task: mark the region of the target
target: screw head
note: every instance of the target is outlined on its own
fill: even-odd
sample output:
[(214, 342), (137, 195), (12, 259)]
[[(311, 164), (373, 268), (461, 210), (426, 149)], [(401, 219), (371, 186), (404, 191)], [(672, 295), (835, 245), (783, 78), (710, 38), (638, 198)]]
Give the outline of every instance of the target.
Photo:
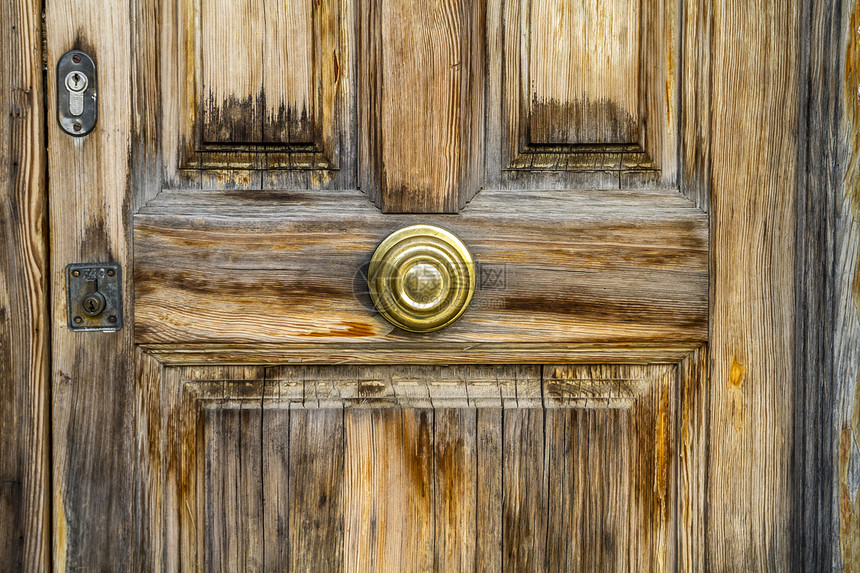
[(112, 315), (108, 317), (108, 322), (112, 323), (116, 323), (117, 321), (117, 317), (113, 315)]
[(108, 269), (107, 271), (107, 275), (112, 277), (113, 276), (115, 275), (115, 270), (113, 269)]
[(77, 122), (73, 124), (73, 128), (75, 132), (81, 131), (82, 127), (81, 123)]
[(80, 324), (84, 321), (83, 320), (80, 316), (76, 316), (73, 320), (75, 324)]
[(81, 59), (79, 55), (76, 54), (72, 56), (72, 61), (75, 63), (80, 63)]
[(80, 275), (80, 271), (78, 270), (74, 270), (73, 269), (72, 274), (75, 277), (79, 277)]

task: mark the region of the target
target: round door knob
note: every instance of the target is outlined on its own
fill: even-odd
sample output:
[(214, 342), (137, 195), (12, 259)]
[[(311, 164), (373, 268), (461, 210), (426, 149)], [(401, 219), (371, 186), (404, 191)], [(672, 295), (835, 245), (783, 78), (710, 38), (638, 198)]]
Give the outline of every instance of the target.
[(373, 253), (368, 271), (369, 290), (375, 307), (385, 319), (400, 328), (414, 332), (428, 332), (440, 329), (457, 320), (465, 311), (473, 295), (475, 284), (475, 269), (472, 257), (464, 243), (452, 233), (439, 227), (428, 225), (413, 225), (396, 231), (383, 240)]

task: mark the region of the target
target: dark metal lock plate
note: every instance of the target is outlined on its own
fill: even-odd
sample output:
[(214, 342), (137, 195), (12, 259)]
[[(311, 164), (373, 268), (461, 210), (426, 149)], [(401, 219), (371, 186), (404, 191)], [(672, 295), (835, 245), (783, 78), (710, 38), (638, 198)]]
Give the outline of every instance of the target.
[(79, 50), (72, 50), (63, 55), (58, 62), (56, 82), (57, 94), (57, 115), (60, 126), (67, 133), (74, 136), (83, 136), (91, 132), (95, 126), (97, 119), (97, 80), (95, 63), (89, 55)]
[(117, 263), (94, 264), (82, 264), (78, 263), (66, 266), (66, 285), (69, 329), (76, 331), (116, 331), (122, 328), (121, 268)]

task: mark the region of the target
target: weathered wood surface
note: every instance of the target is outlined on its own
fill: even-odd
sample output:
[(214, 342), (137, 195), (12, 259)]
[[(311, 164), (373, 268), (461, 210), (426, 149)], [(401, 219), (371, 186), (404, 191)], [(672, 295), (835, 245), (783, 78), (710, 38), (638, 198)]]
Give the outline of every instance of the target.
[(706, 499), (708, 471), (707, 455), (708, 447), (709, 392), (708, 375), (709, 368), (707, 347), (703, 346), (680, 362), (676, 369), (678, 377), (677, 383), (678, 393), (677, 417), (678, 421), (678, 466), (677, 485), (678, 491), (677, 530), (677, 567), (679, 571), (701, 571), (705, 569), (707, 561)]
[[(87, 334), (70, 332), (67, 326), (64, 268), (68, 263), (114, 261), (129, 269), (131, 153), (130, 2), (89, 1), (57, 1), (46, 5), (48, 106), (47, 117), (52, 313), (52, 359), (51, 377), (53, 560), (58, 569), (112, 570), (120, 564), (134, 563), (138, 551), (134, 525), (135, 442), (135, 394), (132, 343), (131, 282), (127, 273), (123, 286), (125, 328), (118, 332)], [(56, 121), (55, 64), (62, 54), (75, 47), (89, 52), (98, 64), (98, 127), (85, 138), (74, 138), (62, 133)]]
[[(135, 217), (135, 335), (137, 343), (336, 343), (341, 344), (395, 342), (416, 347), (428, 340), (397, 332), (373, 311), (362, 270), (378, 242), (393, 230), (416, 221), (406, 216), (382, 215), (355, 192), (247, 194), (231, 201), (232, 192), (212, 192), (202, 195), (198, 192), (165, 192)], [(610, 195), (597, 191), (518, 194), (515, 209), (507, 192), (484, 192), (456, 218), (422, 217), (421, 222), (441, 224), (460, 236), (472, 251), (484, 277), (468, 311), (457, 323), (432, 337), (433, 342), (641, 344), (693, 344), (692, 349), (707, 338), (707, 218), (677, 192), (627, 191)]]
[(640, 4), (623, 0), (600, 1), (594, 0), (552, 0), (533, 4), (530, 11), (529, 34), (530, 41), (528, 70), (530, 74), (527, 97), (530, 144), (633, 143), (639, 140), (639, 40)]
[(803, 470), (803, 510), (796, 537), (802, 542), (803, 564), (808, 569), (860, 570), (860, 392), (860, 190), (860, 21), (860, 7), (854, 2), (809, 2), (804, 20), (807, 96), (802, 113), (807, 119), (801, 125), (802, 144), (798, 238), (802, 265), (797, 271), (800, 291), (798, 374), (799, 394), (797, 447)]
[[(144, 54), (136, 66), (149, 78), (159, 78), (143, 106), (144, 117), (160, 127), (164, 178), (173, 185), (194, 188), (298, 188), (355, 186), (355, 110), (353, 94), (355, 37), (354, 9), (349, 2), (293, 0), (277, 4), (256, 0), (227, 3), (208, 0), (199, 4), (186, 0), (162, 3), (158, 12), (159, 24), (143, 44), (135, 47), (136, 55)], [(161, 52), (146, 53), (157, 36)], [(147, 12), (147, 4), (136, 6), (138, 12)], [(149, 192), (138, 187), (137, 196)]]
[(200, 7), (201, 63), (203, 75), (202, 98), (203, 141), (233, 143), (314, 143), (314, 66), (311, 0), (293, 0), (275, 5), (259, 0), (244, 0), (240, 2), (220, 2), (216, 0), (204, 0)]
[[(141, 355), (143, 391), (140, 436), (148, 445), (142, 465), (147, 514), (159, 528), (151, 531), (140, 555), (153, 557), (147, 567), (245, 570), (322, 567), (326, 570), (427, 570), (568, 569), (632, 571), (673, 570), (679, 434), (674, 394), (684, 374), (671, 365), (631, 366), (335, 367), (164, 367)], [(533, 388), (517, 388), (537, 400), (505, 403), (505, 409), (475, 407), (465, 400), (420, 408), (378, 402), (330, 401), (295, 402), (288, 381), (318, 387), (337, 382), (422, 378), (429, 385), (456, 385), (455, 379), (469, 379), (470, 372), (486, 383), (496, 372), (496, 382), (529, 379)]]
[[(701, 355), (685, 362), (684, 369), (700, 367), (691, 386), (678, 385), (679, 469), (678, 566), (701, 566), (707, 554), (711, 570), (786, 569), (801, 561), (809, 569), (852, 567), (858, 562), (857, 441), (857, 300), (856, 97), (856, 19), (847, 3), (686, 3), (683, 50), (673, 51), (672, 26), (682, 23), (673, 4), (641, 2), (640, 52), (654, 61), (641, 69), (684, 73), (680, 90), (669, 77), (647, 76), (639, 87), (644, 105), (664, 105), (647, 92), (683, 95), (682, 192), (712, 213), (713, 266), (710, 363)], [(48, 111), (51, 172), (52, 188), (52, 292), (63, 293), (59, 269), (77, 259), (111, 257), (126, 264), (127, 186), (133, 180), (140, 205), (161, 190), (153, 141), (161, 140), (168, 184), (202, 187), (282, 189), (353, 185), (333, 183), (334, 175), (271, 173), (261, 156), (247, 150), (211, 155), (208, 172), (192, 148), (197, 108), (184, 108), (203, 83), (185, 67), (195, 47), (192, 2), (164, 2), (160, 13), (170, 25), (153, 25), (155, 16), (135, 3), (136, 26), (162, 31), (160, 51), (141, 47), (128, 36), (129, 5), (91, 2), (48, 4), (49, 63), (75, 43), (94, 52), (103, 71), (99, 131), (76, 144), (59, 135)], [(164, 493), (147, 481), (146, 505), (162, 509), (147, 516), (154, 535), (164, 535), (160, 552), (139, 556), (143, 562), (189, 565), (206, 554), (203, 517), (204, 479), (189, 469), (207, 454), (195, 425), (176, 425), (199, 411), (198, 400), (172, 386), (179, 374), (146, 358), (138, 376), (138, 399), (161, 387), (163, 418), (148, 423), (148, 401), (131, 406), (127, 339), (115, 334), (87, 340), (87, 353), (76, 351), (84, 343), (65, 332), (62, 296), (54, 312), (54, 407), (56, 559), (70, 568), (85, 563), (97, 568), (130, 562), (136, 547), (129, 502), (135, 446), (130, 434), (135, 411), (152, 431), (150, 448), (173, 448), (174, 455), (140, 471), (180, 475)], [(500, 493), (510, 488), (497, 466), (484, 463), (503, 455), (493, 433), (510, 422), (502, 410), (482, 410), (476, 415), (477, 473), (492, 478), (476, 494), (477, 522), (488, 526), (479, 533), (474, 552), (496, 566), (503, 563), (494, 535), (521, 524), (500, 521)], [(607, 158), (589, 159), (592, 172), (502, 173), (502, 151), (488, 148), (485, 176), (489, 187), (613, 187), (656, 183), (651, 173), (635, 181), (601, 170)], [(501, 53), (512, 37), (500, 29), (508, 3), (487, 0), (487, 141), (507, 143), (500, 110), (504, 96)], [(210, 234), (194, 238), (198, 247), (224, 229), (224, 219), (250, 221), (256, 200), (220, 201), (208, 210), (158, 216), (158, 202), (141, 218), (162, 217), (159, 230), (170, 242), (168, 223), (210, 216), (212, 221), (193, 223)], [(245, 347), (230, 339), (221, 346), (149, 347), (172, 361), (255, 359), (256, 338)], [(129, 91), (124, 83), (131, 71), (122, 46), (134, 46), (136, 73), (150, 72), (172, 91), (160, 103), (141, 80)], [(266, 360), (311, 359), (327, 351), (309, 344), (292, 353), (268, 346)], [(182, 309), (165, 307), (164, 340), (181, 338)], [(128, 177), (129, 116), (153, 140), (136, 140), (134, 173)], [(432, 353), (434, 361), (451, 361), (450, 352), (467, 353), (473, 344), (451, 342)], [(811, 326), (795, 324), (795, 299), (801, 301), (800, 318), (832, 328), (832, 345)], [(806, 488), (793, 484), (793, 456), (801, 440), (812, 444), (798, 453)], [(608, 427), (606, 419), (621, 413), (584, 412), (585, 428)], [(650, 157), (664, 173), (677, 153), (668, 144)], [(346, 345), (329, 359), (361, 360), (361, 347)], [(282, 212), (292, 208), (297, 193), (271, 193)], [(386, 352), (376, 345), (377, 359), (408, 360), (409, 350)], [(353, 133), (348, 114), (337, 113), (337, 133)], [(664, 342), (668, 360), (675, 363), (688, 351)], [(563, 444), (574, 423), (568, 420), (560, 442), (557, 433), (545, 444)], [(218, 404), (228, 412), (243, 400), (231, 395)], [(340, 174), (355, 168), (357, 155), (346, 154)], [(528, 560), (544, 550), (532, 543), (530, 552), (510, 553)], [(92, 33), (94, 23), (110, 22), (110, 34)], [(706, 523), (700, 498), (707, 483), (709, 506)], [(818, 270), (825, 264), (823, 284), (805, 281)], [(581, 467), (589, 472), (609, 461), (594, 458)], [(530, 166), (560, 168), (561, 164), (535, 158)], [(706, 469), (702, 434), (711, 431)], [(180, 173), (179, 161), (187, 157), (193, 174)], [(801, 224), (795, 241), (796, 212), (808, 214)], [(317, 155), (291, 165), (317, 166)], [(803, 333), (805, 347), (794, 346), (794, 332)], [(258, 259), (271, 261), (281, 253), (261, 252)], [(367, 232), (360, 252), (376, 244)], [(542, 416), (573, 416), (564, 408)], [(667, 122), (680, 115), (667, 103)], [(645, 124), (671, 135), (658, 120)], [(600, 495), (620, 495), (610, 483)], [(798, 154), (798, 142), (810, 139), (805, 153)], [(339, 51), (355, 39), (337, 38)], [(663, 117), (640, 107), (642, 117)], [(800, 33), (801, 6), (808, 16)], [(710, 383), (700, 374), (709, 363)], [(198, 503), (189, 514), (186, 498)], [(795, 276), (795, 260), (806, 266)], [(135, 115), (127, 110), (133, 92)], [(797, 525), (795, 517), (814, 520)]]
[(796, 493), (793, 475), (795, 343), (794, 335), (795, 297), (798, 73), (799, 3), (764, 0), (745, 4), (741, 11), (733, 2), (713, 5), (711, 52), (710, 197), (712, 261), (708, 470), (708, 569), (718, 571), (787, 571), (796, 565), (797, 549), (790, 537)]
[(0, 5), (0, 49), (4, 55), (0, 69), (0, 188), (0, 531), (0, 570), (45, 570), (51, 564), (50, 503), (49, 382), (50, 330), (49, 326), (46, 174), (42, 80), (41, 3), (20, 0)]
[(694, 350), (698, 343), (658, 344), (637, 343), (625, 344), (504, 344), (500, 343), (482, 344), (471, 342), (398, 345), (383, 342), (378, 344), (347, 343), (335, 344), (278, 343), (228, 344), (143, 344), (138, 347), (170, 366), (243, 363), (268, 364), (405, 364), (414, 362), (417, 351), (425, 364), (450, 364), (455, 356), (457, 364), (481, 364), (492, 363), (503, 364), (557, 362), (596, 363), (625, 361), (635, 363), (677, 363)]
[(487, 186), (516, 189), (541, 188), (627, 188), (673, 186), (678, 183), (678, 148), (681, 9), (676, 1), (616, 2), (596, 2), (581, 0), (542, 2), (488, 0), (487, 13), (487, 141), (486, 170)]
[(388, 1), (373, 0), (360, 12), (359, 71), (358, 77), (360, 145), (359, 187), (386, 213), (456, 213), (482, 186), (484, 46), (484, 1), (438, 0), (416, 3), (404, 0)]

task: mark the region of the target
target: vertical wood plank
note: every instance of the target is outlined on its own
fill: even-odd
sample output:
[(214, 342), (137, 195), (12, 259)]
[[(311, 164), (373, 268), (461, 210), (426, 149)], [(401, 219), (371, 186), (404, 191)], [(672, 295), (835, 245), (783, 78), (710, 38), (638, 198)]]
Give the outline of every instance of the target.
[[(298, 409), (290, 411), (289, 536), (290, 558), (289, 569), (293, 571), (341, 571), (344, 563), (343, 549), (344, 533), (343, 505), (344, 443), (343, 421), (344, 411), (340, 409), (304, 410)], [(267, 479), (284, 479), (285, 476), (267, 475)], [(267, 568), (278, 569), (278, 565), (266, 563)], [(279, 539), (272, 539), (270, 543), (280, 543)]]
[(203, 141), (237, 143), (262, 141), (262, 128), (267, 116), (263, 78), (263, 66), (266, 26), (263, 0), (239, 0), (231, 2), (223, 2), (216, 0), (201, 0), (199, 29), (201, 49), (202, 90), (201, 99)]
[[(289, 0), (285, 2), (264, 2), (261, 8), (263, 12), (262, 59), (262, 90), (264, 113), (262, 132), (262, 141), (280, 143), (312, 143), (314, 139), (314, 38), (313, 29), (314, 11), (319, 9), (319, 4), (312, 6), (311, 0)], [(204, 50), (204, 58), (210, 57)]]
[[(276, 407), (272, 404), (264, 401), (262, 438), (263, 442), (263, 456), (264, 568), (273, 571), (289, 569), (291, 561), (291, 502), (290, 491), (291, 469), (291, 412), (289, 407)], [(274, 400), (281, 401), (267, 371), (266, 380), (266, 395), (270, 396), (275, 391)]]
[(762, 0), (750, 3), (719, 3), (714, 6), (711, 70), (711, 206), (712, 226), (711, 379), (708, 500), (709, 568), (713, 570), (788, 570), (796, 561), (789, 535), (794, 495), (793, 452), (795, 294), (798, 73), (798, 14), (800, 3)]
[(365, 135), (361, 148), (360, 187), (386, 212), (407, 212), (424, 213), (455, 212), (480, 188), (483, 130), (483, 2), (466, 3), (459, 0), (435, 0), (419, 4), (398, 0), (391, 2), (373, 2), (361, 15), (360, 27), (362, 60), (360, 64), (360, 117)]
[(679, 364), (677, 373), (678, 396), (678, 478), (677, 517), (678, 568), (683, 571), (704, 571), (706, 558), (706, 533), (705, 508), (707, 477), (707, 423), (708, 419), (707, 348), (703, 347), (692, 354)]
[(0, 5), (0, 41), (4, 62), (0, 69), (0, 134), (0, 267), (0, 518), (4, 531), (0, 544), (0, 570), (43, 570), (50, 567), (51, 555), (49, 404), (50, 333), (48, 291), (47, 199), (42, 77), (41, 6), (39, 2), (21, 0)]
[(345, 521), (344, 570), (429, 570), (433, 568), (434, 497), (433, 486), (433, 411), (428, 409), (379, 409), (375, 410), (349, 410), (346, 414), (346, 432), (344, 510)]
[(218, 571), (257, 571), (263, 568), (262, 446), (261, 437), (262, 411), (258, 408), (227, 409), (213, 408), (204, 412), (203, 429), (205, 446), (204, 459), (204, 520), (204, 569)]
[(639, 3), (626, 0), (549, 0), (532, 3), (530, 11), (529, 90), (526, 105), (530, 107), (529, 120), (531, 142), (539, 144), (617, 143), (636, 142), (639, 137)]
[[(682, 62), (681, 41), (679, 31), (682, 25), (682, 14), (687, 4), (678, 0), (647, 0), (641, 3), (640, 38), (642, 58), (639, 70), (640, 95), (639, 102), (640, 115), (647, 119), (639, 124), (639, 144), (648, 154), (653, 162), (661, 171), (655, 184), (672, 188), (678, 184), (678, 151), (680, 103), (680, 67)], [(703, 36), (699, 41), (705, 43), (708, 36)]]
[(477, 410), (477, 476), (476, 571), (500, 571), (502, 567), (503, 551), (503, 514), (502, 510), (503, 490), (502, 428), (503, 410), (499, 408), (482, 408)]
[(676, 458), (675, 371), (669, 366), (576, 365), (545, 367), (545, 401), (553, 407), (545, 409), (544, 463), (547, 487), (546, 569), (551, 570), (614, 571), (670, 571), (675, 569)]
[[(834, 416), (830, 451), (835, 451), (834, 506), (839, 535), (838, 544), (839, 560), (845, 571), (860, 569), (860, 453), (860, 4), (845, 2), (829, 8), (826, 4), (817, 8), (822, 17), (830, 9), (841, 12), (833, 17), (840, 23), (840, 30), (834, 33), (831, 40), (837, 47), (825, 62), (835, 63), (836, 90), (825, 84), (818, 84), (822, 97), (833, 98), (834, 115), (829, 115), (839, 123), (827, 131), (821, 126), (822, 134), (837, 134), (827, 155), (832, 156), (830, 179), (826, 188), (833, 204), (832, 218), (833, 264), (833, 330)], [(821, 147), (810, 147), (810, 156), (820, 161)], [(808, 296), (815, 296), (815, 283), (806, 287)], [(818, 317), (822, 326), (828, 325), (826, 316)], [(826, 297), (831, 293), (825, 290), (822, 297)], [(814, 257), (818, 254), (813, 250), (810, 255)], [(807, 487), (816, 487), (814, 481)]]
[(681, 82), (682, 111), (680, 121), (682, 177), (679, 183), (681, 192), (702, 209), (707, 211), (710, 207), (709, 194), (711, 130), (710, 90), (711, 40), (713, 17), (713, 3), (709, 0), (690, 0), (684, 4), (683, 54)]
[(169, 555), (167, 530), (176, 535), (178, 531), (170, 513), (177, 503), (175, 480), (168, 477), (170, 466), (175, 470), (176, 465), (167, 452), (168, 448), (175, 456), (176, 448), (169, 448), (170, 437), (166, 418), (171, 410), (175, 410), (177, 393), (171, 393), (164, 387), (165, 369), (156, 359), (136, 350), (135, 365), (136, 401), (137, 437), (139, 460), (138, 481), (135, 485), (136, 526), (138, 537), (135, 541), (141, 550), (139, 565), (142, 570), (169, 570), (168, 563), (176, 570), (178, 563)]
[(434, 571), (457, 571), (472, 570), (476, 564), (477, 512), (477, 410), (470, 408), (454, 409), (436, 409), (434, 413), (434, 510), (435, 516)]
[(571, 410), (546, 410), (548, 421), (546, 428), (548, 487), (548, 498), (555, 501), (549, 504), (547, 515), (547, 529), (546, 570), (563, 571), (580, 570), (579, 559), (583, 551), (580, 537), (586, 531), (581, 526), (579, 512), (582, 506), (578, 502), (582, 496), (582, 492), (576, 492), (576, 486), (582, 487), (579, 479), (574, 480), (575, 471), (580, 468), (575, 458), (580, 441), (576, 435), (578, 412)]
[(540, 409), (517, 409), (506, 411), (504, 416), (503, 455), (504, 472), (503, 499), (504, 522), (503, 539), (503, 570), (517, 570), (532, 571), (544, 568), (547, 528), (547, 511), (548, 503), (544, 470), (544, 411)]
[[(64, 268), (68, 263), (114, 261), (130, 271), (129, 247), (130, 153), (130, 6), (128, 1), (59, 1), (46, 4), (47, 48), (47, 86), (56, 86), (55, 62), (68, 50), (76, 47), (90, 53), (98, 64), (99, 119), (97, 128), (83, 139), (62, 134), (56, 121), (48, 121), (51, 287), (53, 301), (52, 340), (53, 560), (59, 569), (113, 569), (117, 563), (135, 563), (136, 553), (133, 508), (133, 484), (135, 477), (135, 416), (131, 337), (133, 319), (129, 273), (124, 273), (124, 328), (119, 332), (91, 334), (69, 332), (67, 325)], [(55, 91), (48, 89), (48, 118), (56, 117)]]

